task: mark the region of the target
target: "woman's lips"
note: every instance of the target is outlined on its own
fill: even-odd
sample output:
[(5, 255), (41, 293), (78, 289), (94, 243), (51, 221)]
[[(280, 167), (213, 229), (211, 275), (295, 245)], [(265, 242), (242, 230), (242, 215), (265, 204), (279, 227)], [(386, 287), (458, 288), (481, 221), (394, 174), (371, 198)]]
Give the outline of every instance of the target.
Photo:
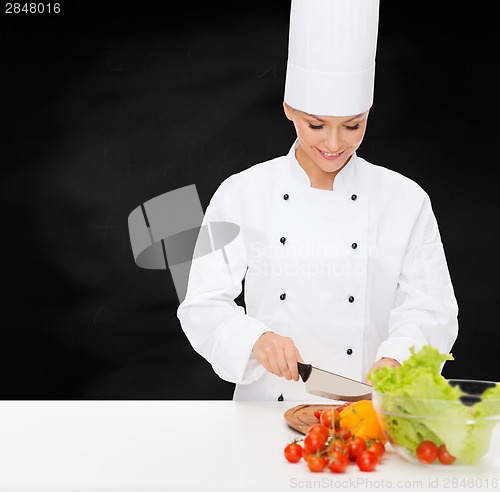
[(339, 158), (344, 152), (345, 151), (335, 153), (323, 151), (317, 148), (316, 148), (321, 156), (326, 159), (329, 160), (334, 160)]

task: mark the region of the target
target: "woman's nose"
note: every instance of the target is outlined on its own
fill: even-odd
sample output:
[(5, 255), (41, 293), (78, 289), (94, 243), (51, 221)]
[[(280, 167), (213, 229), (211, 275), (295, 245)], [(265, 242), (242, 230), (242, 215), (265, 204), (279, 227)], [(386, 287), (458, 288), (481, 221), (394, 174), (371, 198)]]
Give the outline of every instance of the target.
[(335, 152), (340, 149), (341, 145), (341, 143), (339, 133), (336, 129), (331, 129), (328, 134), (325, 143), (327, 150), (331, 152)]

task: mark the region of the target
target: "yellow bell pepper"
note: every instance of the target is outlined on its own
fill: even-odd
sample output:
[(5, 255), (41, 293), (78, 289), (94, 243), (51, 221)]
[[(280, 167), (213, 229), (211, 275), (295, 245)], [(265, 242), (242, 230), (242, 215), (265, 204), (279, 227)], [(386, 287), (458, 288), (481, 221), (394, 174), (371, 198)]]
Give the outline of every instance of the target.
[(387, 440), (379, 423), (371, 400), (360, 400), (362, 401), (355, 402), (343, 409), (340, 414), (340, 427), (346, 427), (350, 429), (352, 435), (358, 436), (366, 440), (378, 440), (385, 444)]

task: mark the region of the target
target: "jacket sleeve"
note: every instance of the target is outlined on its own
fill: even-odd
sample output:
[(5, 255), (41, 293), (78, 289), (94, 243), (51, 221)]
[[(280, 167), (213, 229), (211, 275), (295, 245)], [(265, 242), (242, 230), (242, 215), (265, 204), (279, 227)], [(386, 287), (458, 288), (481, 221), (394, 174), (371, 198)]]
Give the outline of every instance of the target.
[(417, 351), (426, 344), (434, 346), (443, 353), (449, 353), (458, 335), (458, 308), (437, 224), (428, 195), (425, 194), (411, 233), (401, 268), (394, 307), (390, 313), (388, 325), (388, 338), (382, 342), (378, 350), (376, 359), (383, 357), (394, 358), (401, 363), (410, 356), (410, 349), (413, 345)]
[[(197, 256), (196, 251), (200, 242), (199, 238), (191, 265), (186, 295), (176, 312), (182, 327), (192, 347), (211, 364), (215, 373), (224, 380), (238, 384), (248, 384), (260, 378), (266, 370), (253, 356), (252, 349), (255, 342), (263, 333), (270, 330), (260, 321), (247, 315), (243, 307), (237, 305), (234, 300), (242, 292), (242, 282), (247, 270), (247, 258), (241, 228), (237, 237), (222, 247), (208, 254)], [(236, 224), (232, 210), (228, 205), (226, 195), (227, 179), (214, 194), (206, 211), (203, 223), (211, 231), (215, 230), (212, 223), (221, 222)]]

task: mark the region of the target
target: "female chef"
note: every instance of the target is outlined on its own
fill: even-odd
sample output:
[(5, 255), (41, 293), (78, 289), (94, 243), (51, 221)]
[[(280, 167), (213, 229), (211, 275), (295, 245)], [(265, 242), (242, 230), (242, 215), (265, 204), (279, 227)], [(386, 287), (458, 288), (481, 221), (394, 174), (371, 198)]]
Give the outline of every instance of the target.
[[(443, 352), (449, 352), (458, 334), (458, 309), (436, 220), (427, 194), (414, 182), (396, 172), (367, 162), (355, 153), (362, 143), (373, 98), (379, 0), (292, 0), (289, 49), (283, 112), (295, 127), (297, 138), (287, 155), (255, 165), (226, 179), (214, 193), (203, 222), (237, 224), (240, 234), (223, 248), (192, 261), (186, 297), (177, 310), (181, 325), (193, 347), (210, 362), (221, 379), (236, 383), (234, 399), (325, 401), (306, 393), (297, 371), (298, 360), (358, 380), (365, 380), (370, 369), (384, 365), (399, 365), (410, 355), (410, 348), (431, 344)], [(243, 279), (246, 311), (233, 301), (242, 291)]]

